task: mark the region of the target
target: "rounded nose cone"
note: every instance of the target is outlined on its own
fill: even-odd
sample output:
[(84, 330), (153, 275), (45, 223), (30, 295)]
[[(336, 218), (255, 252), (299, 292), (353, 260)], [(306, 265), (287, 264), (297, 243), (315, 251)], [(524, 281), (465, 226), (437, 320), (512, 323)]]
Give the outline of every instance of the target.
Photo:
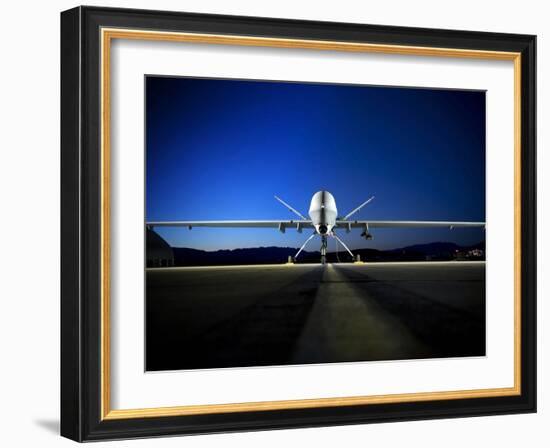
[(337, 213), (337, 210), (335, 200), (333, 196), (330, 192), (326, 191), (317, 191), (313, 196), (311, 200), (310, 207), (310, 212), (319, 210), (322, 208), (330, 209)]

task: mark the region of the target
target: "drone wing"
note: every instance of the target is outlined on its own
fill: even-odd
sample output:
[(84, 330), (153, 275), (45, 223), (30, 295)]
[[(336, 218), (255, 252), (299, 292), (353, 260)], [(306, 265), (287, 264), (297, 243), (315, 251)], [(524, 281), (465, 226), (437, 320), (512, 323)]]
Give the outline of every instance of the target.
[(190, 229), (194, 227), (230, 228), (274, 228), (283, 232), (287, 229), (296, 229), (300, 231), (303, 229), (314, 228), (310, 220), (230, 220), (212, 220), (210, 221), (156, 221), (146, 222), (146, 226), (150, 228), (161, 227), (186, 227)]
[(478, 228), (487, 226), (485, 222), (452, 221), (387, 221), (365, 220), (336, 220), (336, 227), (339, 228), (349, 229), (356, 228), (370, 229), (377, 228), (447, 228), (451, 229), (456, 228)]

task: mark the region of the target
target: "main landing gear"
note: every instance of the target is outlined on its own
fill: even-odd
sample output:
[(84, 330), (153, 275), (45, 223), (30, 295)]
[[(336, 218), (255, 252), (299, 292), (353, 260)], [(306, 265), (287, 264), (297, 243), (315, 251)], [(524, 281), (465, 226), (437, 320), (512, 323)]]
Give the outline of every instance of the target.
[[(329, 234), (321, 234), (321, 249), (320, 247), (321, 259), (320, 261), (323, 266), (327, 263), (327, 254), (328, 240), (328, 236), (335, 238), (346, 250), (350, 255), (353, 261), (357, 262), (360, 261), (359, 255), (355, 256), (343, 241), (333, 232)], [(293, 264), (297, 258), (304, 249), (311, 239), (317, 235), (315, 231), (304, 243), (298, 251), (294, 257), (288, 256), (288, 264)]]

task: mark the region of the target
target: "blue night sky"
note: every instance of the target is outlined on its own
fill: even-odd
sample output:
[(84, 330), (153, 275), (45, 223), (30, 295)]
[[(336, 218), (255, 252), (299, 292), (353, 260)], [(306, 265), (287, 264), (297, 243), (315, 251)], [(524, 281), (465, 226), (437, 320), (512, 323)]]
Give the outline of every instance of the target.
[[(334, 196), (341, 217), (372, 195), (377, 197), (356, 215), (356, 219), (485, 221), (485, 92), (452, 90), (211, 79), (146, 77), (146, 220), (292, 219), (297, 218), (272, 197), (277, 195), (307, 216), (311, 196), (318, 190), (329, 190)], [(288, 230), (284, 235), (274, 229), (256, 229), (156, 228), (172, 246), (210, 250), (265, 246), (299, 247), (310, 234)], [(363, 247), (386, 249), (437, 241), (449, 241), (465, 245), (484, 240), (484, 231), (480, 229), (376, 229), (372, 241), (364, 241), (358, 229), (350, 233), (340, 232), (340, 236), (353, 249)], [(314, 239), (306, 250), (318, 250), (320, 242)], [(329, 252), (335, 248), (330, 239)]]

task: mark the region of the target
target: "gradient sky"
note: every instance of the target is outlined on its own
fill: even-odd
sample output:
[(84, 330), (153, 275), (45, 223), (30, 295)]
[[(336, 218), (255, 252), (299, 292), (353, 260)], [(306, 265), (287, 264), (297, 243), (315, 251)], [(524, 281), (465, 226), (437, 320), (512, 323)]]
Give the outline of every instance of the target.
[[(340, 216), (344, 215), (372, 195), (377, 197), (356, 215), (357, 219), (388, 220), (438, 220), (485, 221), (485, 92), (453, 90), (234, 80), (154, 77), (146, 78), (146, 220), (291, 219), (297, 218), (272, 197), (276, 194), (307, 216), (311, 196), (318, 190), (327, 190), (334, 194)], [(299, 247), (310, 234), (288, 230), (284, 235), (274, 229), (256, 229), (156, 228), (172, 246), (211, 250), (244, 247), (272, 246)], [(373, 241), (365, 241), (358, 230), (339, 234), (351, 248), (367, 247), (387, 249), (435, 241), (450, 241), (465, 245), (484, 240), (483, 229), (375, 229)], [(306, 249), (318, 251), (320, 242), (314, 239)], [(328, 251), (334, 250), (334, 243), (331, 239)]]

